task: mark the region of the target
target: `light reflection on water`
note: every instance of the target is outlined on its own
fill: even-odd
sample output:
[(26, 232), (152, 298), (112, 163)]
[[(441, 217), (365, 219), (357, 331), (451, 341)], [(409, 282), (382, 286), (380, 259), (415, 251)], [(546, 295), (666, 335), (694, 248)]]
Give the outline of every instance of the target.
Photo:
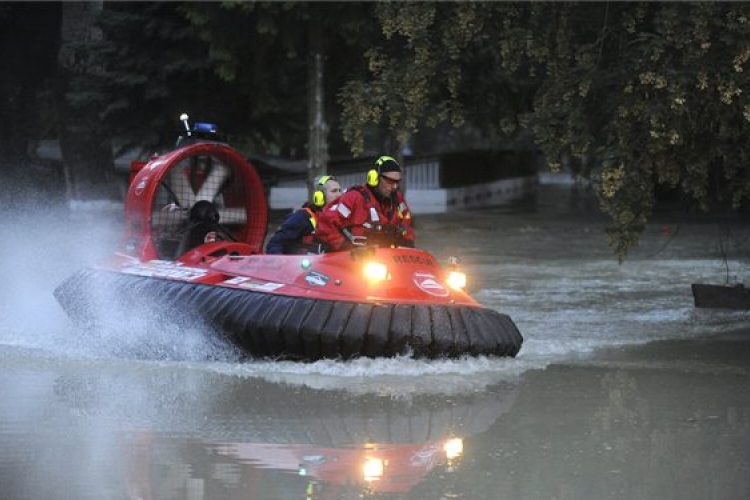
[[(254, 378), (220, 374), (179, 363), (167, 365), (146, 361), (113, 364), (110, 360), (60, 361), (55, 366), (21, 368), (10, 364), (0, 385), (4, 397), (0, 410), (2, 452), (0, 479), (9, 498), (167, 498), (283, 498), (302, 498), (308, 489), (327, 495), (407, 491), (431, 472), (446, 473), (460, 461), (462, 453), (456, 453), (455, 443), (490, 428), (513, 404), (516, 388), (511, 384), (496, 384), (492, 390), (455, 395), (447, 399), (413, 392), (407, 400), (372, 392), (355, 396), (342, 389), (315, 389)], [(18, 364), (28, 355), (16, 353)]]
[[(707, 225), (684, 225), (676, 237), (655, 226), (648, 229), (642, 246), (622, 265), (618, 265), (605, 243), (600, 220), (589, 216), (578, 219), (541, 213), (429, 216), (420, 221), (420, 242), (442, 259), (459, 254), (472, 280), (473, 295), (485, 305), (511, 315), (526, 339), (517, 359), (472, 358), (437, 361), (399, 359), (309, 363), (267, 362), (237, 363), (233, 351), (205, 339), (201, 329), (162, 332), (158, 337), (101, 332), (95, 336), (73, 329), (51, 298), (51, 291), (67, 274), (109, 250), (102, 236), (116, 234), (111, 224), (98, 225), (74, 217), (77, 227), (63, 229), (55, 219), (3, 221), (3, 233), (21, 235), (13, 247), (4, 239), (4, 276), (15, 276), (0, 294), (0, 367), (0, 485), (8, 499), (129, 498), (227, 499), (240, 498), (366, 498), (410, 492), (409, 498), (497, 498), (500, 490), (518, 498), (539, 498), (526, 490), (539, 479), (521, 481), (522, 469), (541, 470), (527, 462), (546, 464), (544, 452), (533, 461), (535, 450), (553, 449), (566, 433), (545, 440), (545, 416), (551, 411), (576, 412), (560, 401), (538, 409), (533, 400), (549, 402), (547, 379), (536, 381), (534, 371), (591, 353), (601, 347), (638, 344), (657, 339), (700, 338), (745, 327), (749, 313), (695, 310), (689, 288), (692, 282), (722, 283), (724, 270)], [(585, 404), (577, 418), (585, 428), (570, 445), (598, 450), (590, 425), (610, 439), (611, 422), (588, 421)], [(586, 374), (592, 387), (615, 385), (617, 394), (625, 393), (638, 377), (624, 380), (594, 371)], [(449, 459), (443, 448), (448, 439), (463, 439), (463, 455)], [(376, 476), (380, 459), (384, 476), (365, 480), (363, 466), (369, 458)], [(731, 260), (732, 273), (747, 277), (747, 263)], [(574, 391), (580, 380), (573, 378), (558, 391)], [(579, 494), (588, 490), (572, 481), (568, 489)], [(618, 400), (605, 410), (628, 410)], [(632, 498), (634, 492), (625, 490), (612, 498)], [(505, 433), (508, 427), (518, 429), (512, 438)], [(469, 495), (469, 484), (482, 494)]]

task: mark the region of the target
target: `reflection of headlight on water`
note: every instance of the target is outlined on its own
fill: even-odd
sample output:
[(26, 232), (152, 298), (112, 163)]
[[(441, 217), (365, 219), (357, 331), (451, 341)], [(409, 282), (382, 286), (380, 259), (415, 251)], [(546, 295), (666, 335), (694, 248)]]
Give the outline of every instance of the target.
[(463, 453), (463, 440), (459, 438), (455, 438), (449, 440), (444, 443), (443, 448), (444, 451), (448, 460), (452, 460), (460, 457)]
[(383, 476), (384, 470), (384, 463), (382, 459), (374, 458), (367, 458), (363, 466), (363, 474), (364, 480), (369, 482), (379, 480)]
[(375, 262), (367, 262), (364, 267), (363, 271), (365, 278), (371, 281), (382, 281), (388, 279), (388, 272), (387, 267), (383, 264)]
[(446, 281), (449, 286), (454, 289), (460, 290), (465, 288), (467, 283), (467, 278), (465, 273), (457, 271), (449, 271), (448, 277)]

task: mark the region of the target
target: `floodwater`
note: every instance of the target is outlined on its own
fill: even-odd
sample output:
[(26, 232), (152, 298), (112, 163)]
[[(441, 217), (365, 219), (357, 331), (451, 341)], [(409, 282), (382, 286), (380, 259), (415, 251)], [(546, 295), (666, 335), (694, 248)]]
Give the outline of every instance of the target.
[(750, 494), (750, 347), (741, 331), (748, 327), (749, 312), (695, 310), (689, 285), (747, 278), (749, 263), (738, 256), (749, 226), (733, 225), (733, 246), (723, 246), (716, 224), (663, 213), (647, 228), (642, 245), (620, 266), (606, 243), (603, 218), (576, 210), (568, 187), (546, 186), (535, 209), (419, 217), (419, 245), (443, 260), (454, 254), (462, 259), (473, 295), (485, 305), (511, 315), (525, 337), (517, 359), (476, 358), (447, 361), (384, 360), (328, 361), (308, 364), (285, 362), (238, 362), (232, 350), (206, 337), (200, 328), (146, 335), (138, 328), (136, 311), (129, 334), (85, 333), (71, 325), (51, 295), (54, 287), (75, 270), (108, 254), (117, 238), (119, 218), (108, 208), (65, 215), (23, 212), (0, 221), (3, 283), (0, 304), (0, 497), (9, 500), (125, 499), (162, 500), (407, 498), (412, 499), (737, 499)]

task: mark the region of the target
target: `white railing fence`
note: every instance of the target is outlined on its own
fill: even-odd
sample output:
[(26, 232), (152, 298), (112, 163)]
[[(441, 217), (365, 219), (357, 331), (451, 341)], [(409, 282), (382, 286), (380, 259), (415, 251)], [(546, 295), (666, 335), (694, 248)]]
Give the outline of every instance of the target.
[[(440, 189), (440, 165), (438, 159), (429, 159), (407, 164), (405, 165), (404, 170), (405, 183), (407, 190), (417, 189), (421, 190), (430, 189)], [(343, 188), (364, 183), (366, 178), (366, 171), (353, 173), (337, 174), (336, 177)]]

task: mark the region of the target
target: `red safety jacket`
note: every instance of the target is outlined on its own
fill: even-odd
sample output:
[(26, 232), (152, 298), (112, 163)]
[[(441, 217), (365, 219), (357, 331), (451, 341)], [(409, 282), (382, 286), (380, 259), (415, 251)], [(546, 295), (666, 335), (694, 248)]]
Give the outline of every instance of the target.
[(342, 250), (352, 245), (347, 233), (353, 236), (388, 241), (390, 246), (414, 246), (415, 236), (412, 226), (412, 218), (410, 210), (402, 194), (397, 191), (395, 200), (382, 200), (367, 186), (356, 186), (351, 188), (337, 200), (324, 208), (318, 217), (318, 224), (315, 236), (331, 250)]

